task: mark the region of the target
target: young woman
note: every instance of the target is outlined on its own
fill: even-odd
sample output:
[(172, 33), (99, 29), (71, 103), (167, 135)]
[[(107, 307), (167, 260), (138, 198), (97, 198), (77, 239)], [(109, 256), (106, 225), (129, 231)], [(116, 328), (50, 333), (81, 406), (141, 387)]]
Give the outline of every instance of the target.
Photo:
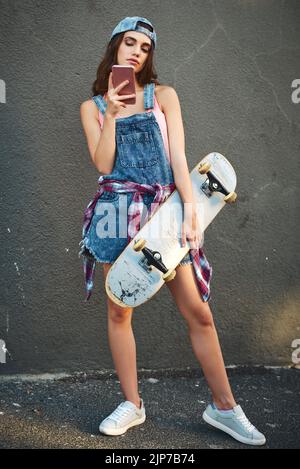
[[(217, 334), (208, 301), (210, 297), (209, 288), (211, 269), (200, 245), (203, 238), (194, 203), (191, 183), (185, 154), (183, 126), (180, 105), (176, 91), (172, 87), (160, 85), (152, 62), (157, 40), (153, 26), (146, 18), (128, 17), (120, 21), (113, 31), (104, 58), (99, 66), (93, 88), (93, 98), (82, 103), (80, 109), (81, 119), (92, 161), (100, 173), (98, 191), (85, 210), (81, 254), (83, 255), (87, 294), (87, 300), (91, 293), (96, 262), (103, 263), (104, 281), (111, 266), (134, 235), (127, 217), (127, 211), (138, 213), (141, 201), (151, 212), (151, 203), (164, 200), (176, 187), (183, 203), (182, 244), (188, 240), (191, 249), (179, 265), (174, 279), (166, 283), (180, 311), (187, 322), (193, 350), (202, 368), (212, 394), (212, 404), (208, 405), (202, 416), (206, 422), (224, 431), (243, 443), (261, 445), (265, 443), (265, 437), (249, 421), (240, 406), (236, 404), (228, 380)], [(139, 397), (136, 361), (136, 347), (131, 324), (133, 308), (119, 307), (107, 297), (109, 342), (113, 359), (125, 399), (100, 425), (100, 432), (110, 435), (121, 435), (129, 428), (145, 421), (144, 401)], [(136, 104), (127, 106), (125, 100), (133, 95), (122, 96), (118, 94), (126, 82), (113, 89), (111, 77), (111, 68), (113, 64), (124, 65), (133, 64), (135, 73)], [(116, 221), (116, 236), (110, 237), (99, 236), (99, 225), (101, 221), (103, 204), (112, 208)], [(125, 193), (127, 202), (125, 209), (129, 238), (118, 236), (119, 221), (122, 210), (119, 203)]]

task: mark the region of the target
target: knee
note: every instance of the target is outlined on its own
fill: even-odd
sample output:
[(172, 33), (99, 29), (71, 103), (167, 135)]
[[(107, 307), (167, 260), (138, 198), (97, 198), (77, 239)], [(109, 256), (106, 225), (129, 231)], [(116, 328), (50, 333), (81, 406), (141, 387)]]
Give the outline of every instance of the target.
[(189, 328), (192, 329), (196, 327), (199, 328), (213, 328), (214, 326), (214, 322), (212, 314), (210, 308), (204, 303), (196, 307), (192, 308), (189, 312), (187, 321), (188, 321)]
[(130, 320), (132, 315), (133, 308), (127, 307), (122, 307), (117, 305), (112, 302), (111, 301), (108, 305), (108, 319), (115, 323), (124, 323)]

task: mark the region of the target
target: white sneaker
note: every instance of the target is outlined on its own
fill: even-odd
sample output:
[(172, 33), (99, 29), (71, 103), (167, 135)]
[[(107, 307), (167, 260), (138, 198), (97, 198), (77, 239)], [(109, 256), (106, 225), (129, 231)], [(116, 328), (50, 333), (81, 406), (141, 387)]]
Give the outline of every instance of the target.
[(227, 412), (225, 413), (218, 410), (214, 403), (213, 404), (209, 404), (203, 414), (203, 419), (209, 424), (227, 433), (240, 442), (251, 445), (263, 445), (267, 442), (265, 436), (260, 432), (257, 429), (247, 418), (240, 405), (233, 407), (232, 412)]
[(131, 427), (141, 424), (145, 421), (146, 417), (144, 405), (142, 398), (141, 400), (141, 408), (138, 408), (133, 402), (129, 401), (125, 401), (120, 404), (111, 414), (100, 423), (99, 428), (100, 432), (109, 435), (120, 435), (124, 433)]

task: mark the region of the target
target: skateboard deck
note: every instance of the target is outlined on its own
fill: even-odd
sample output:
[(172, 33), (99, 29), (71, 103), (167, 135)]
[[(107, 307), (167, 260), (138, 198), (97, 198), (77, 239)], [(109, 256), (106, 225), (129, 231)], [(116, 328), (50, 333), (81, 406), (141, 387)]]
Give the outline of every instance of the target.
[[(176, 274), (175, 269), (183, 258), (191, 249), (187, 240), (185, 248), (181, 246), (181, 232), (183, 216), (183, 204), (179, 194), (176, 189), (157, 209), (126, 247), (113, 264), (107, 275), (105, 285), (106, 291), (110, 299), (117, 304), (124, 307), (136, 307), (147, 301), (162, 287), (165, 282), (173, 279)], [(236, 202), (236, 175), (234, 169), (227, 159), (221, 153), (213, 152), (203, 158), (194, 168), (190, 174), (199, 223), (203, 231), (207, 228), (226, 203)]]

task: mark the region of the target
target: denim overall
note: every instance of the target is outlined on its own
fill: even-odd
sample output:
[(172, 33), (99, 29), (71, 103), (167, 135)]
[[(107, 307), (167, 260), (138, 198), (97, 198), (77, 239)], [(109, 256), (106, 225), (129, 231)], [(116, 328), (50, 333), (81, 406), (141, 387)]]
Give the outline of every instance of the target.
[[(153, 112), (148, 111), (121, 118), (116, 118), (116, 147), (114, 167), (111, 174), (102, 176), (103, 179), (111, 179), (128, 180), (143, 184), (151, 184), (158, 183), (162, 185), (166, 185), (174, 182), (173, 172), (167, 157), (160, 128)], [(89, 229), (84, 240), (84, 245), (98, 262), (113, 263), (125, 248), (128, 243), (127, 237), (119, 237), (119, 210), (127, 211), (133, 197), (133, 193), (120, 194), (119, 192), (104, 191), (97, 203)], [(97, 232), (97, 224), (104, 214), (100, 206), (103, 202), (107, 204), (112, 204), (116, 211), (116, 237), (98, 237)], [(144, 110), (154, 109), (154, 82), (144, 86)], [(92, 98), (104, 116), (107, 104), (101, 94)], [(156, 195), (145, 193), (143, 197), (143, 201), (148, 211)], [(189, 252), (181, 261), (181, 265), (192, 263)], [(123, 197), (123, 203), (119, 205), (120, 197)]]

